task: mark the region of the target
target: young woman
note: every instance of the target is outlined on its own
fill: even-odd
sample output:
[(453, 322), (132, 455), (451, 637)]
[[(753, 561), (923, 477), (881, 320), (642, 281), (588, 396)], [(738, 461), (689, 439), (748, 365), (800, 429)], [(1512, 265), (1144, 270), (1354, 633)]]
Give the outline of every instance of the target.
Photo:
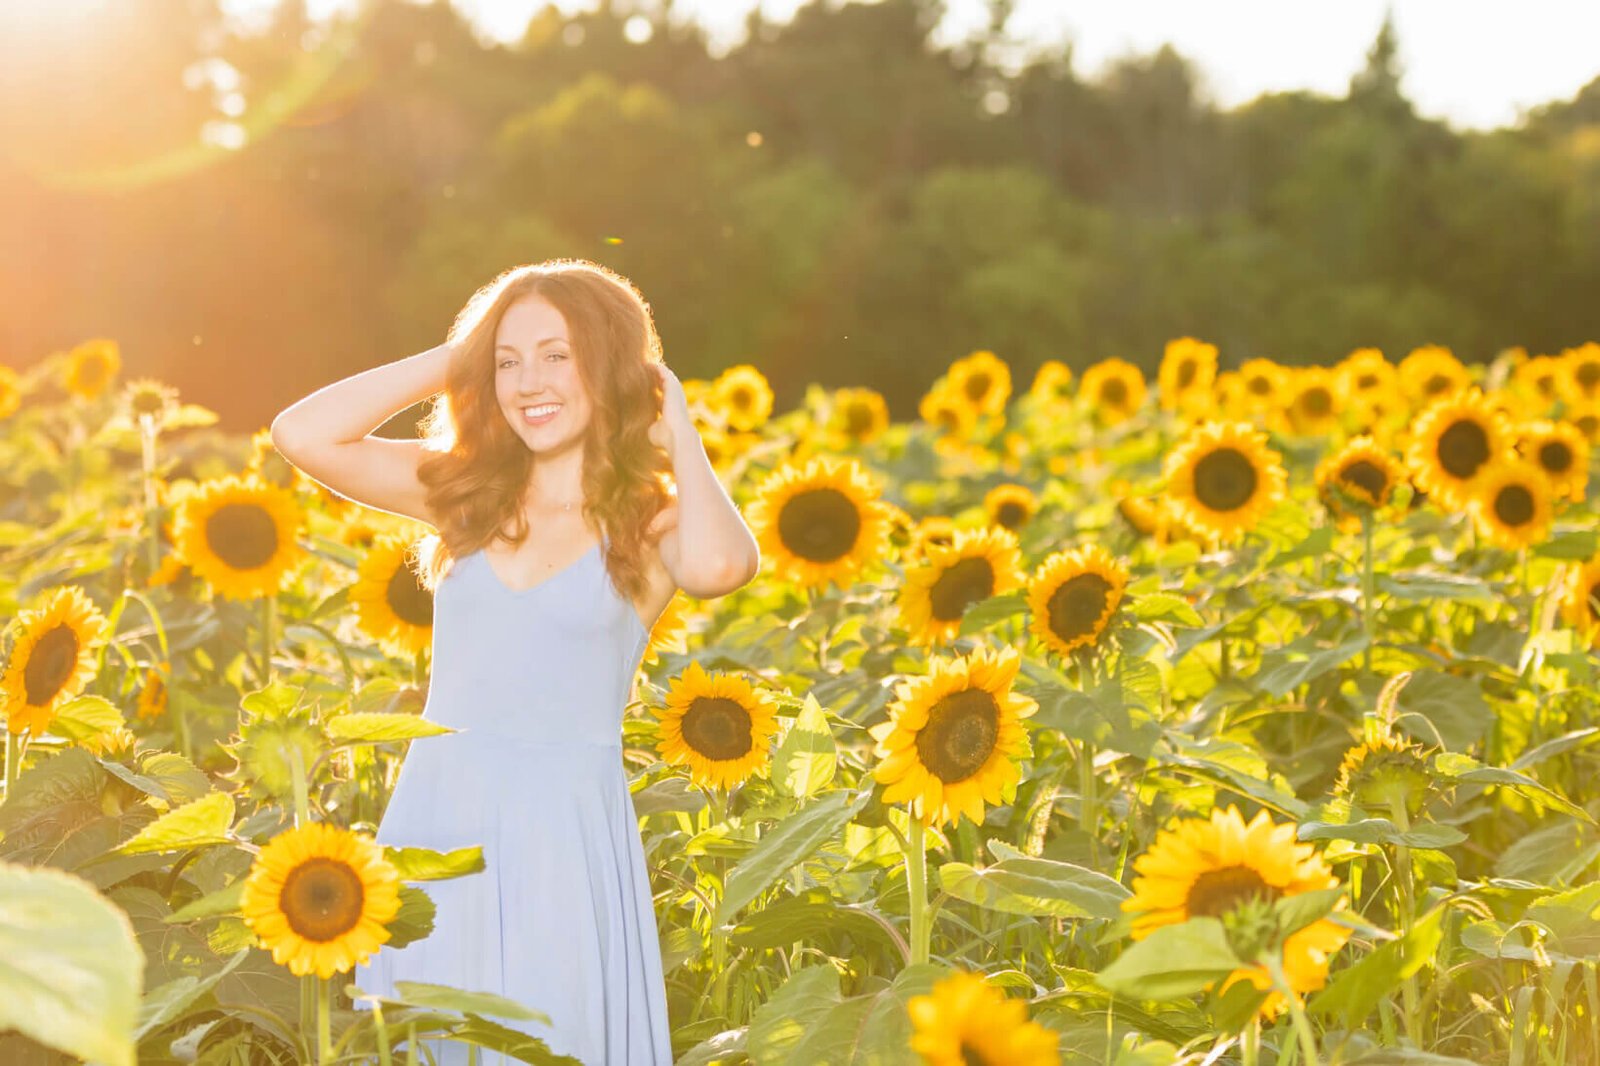
[[(565, 258), (509, 270), (473, 294), (440, 347), (339, 381), (287, 407), (270, 427), (274, 446), (292, 463), (341, 496), (434, 526), (419, 551), (423, 584), (434, 592), (433, 668), (423, 716), (458, 731), (412, 743), (376, 837), (381, 843), (443, 850), (482, 845), (486, 871), (426, 886), (437, 910), (432, 934), (403, 948), (383, 947), (353, 979), (367, 992), (392, 995), (394, 980), (413, 980), (501, 994), (547, 1014), (551, 1023), (503, 1020), (590, 1066), (670, 1066), (664, 979), (649, 876), (621, 757), (622, 717), (651, 626), (677, 588), (699, 599), (721, 596), (748, 582), (759, 566), (757, 542), (715, 477), (690, 418), (680, 381), (663, 363), (648, 304), (630, 282), (598, 264)], [(368, 436), (397, 412), (435, 395), (419, 441)], [(439, 1062), (465, 1062), (465, 1045), (440, 1043)]]

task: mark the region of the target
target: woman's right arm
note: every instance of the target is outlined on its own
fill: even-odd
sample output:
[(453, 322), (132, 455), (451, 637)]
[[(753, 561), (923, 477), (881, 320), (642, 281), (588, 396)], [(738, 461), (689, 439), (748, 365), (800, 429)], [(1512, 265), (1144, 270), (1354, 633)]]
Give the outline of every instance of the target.
[(425, 504), (425, 489), (415, 473), (423, 450), (421, 441), (375, 437), (369, 434), (394, 415), (444, 390), (452, 351), (446, 343), (428, 351), (370, 369), (329, 385), (295, 402), (276, 416), (269, 430), (273, 445), (284, 458), (333, 492), (367, 506), (438, 525)]

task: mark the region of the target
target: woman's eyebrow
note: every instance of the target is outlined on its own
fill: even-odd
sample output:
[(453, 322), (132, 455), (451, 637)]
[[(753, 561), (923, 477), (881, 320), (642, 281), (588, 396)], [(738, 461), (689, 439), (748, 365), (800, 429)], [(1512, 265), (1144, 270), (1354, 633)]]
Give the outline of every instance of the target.
[[(550, 343), (563, 342), (567, 341), (567, 337), (545, 337), (540, 340), (536, 346), (536, 350)], [(496, 346), (496, 351), (504, 350), (517, 351), (517, 347), (505, 343), (501, 343)]]

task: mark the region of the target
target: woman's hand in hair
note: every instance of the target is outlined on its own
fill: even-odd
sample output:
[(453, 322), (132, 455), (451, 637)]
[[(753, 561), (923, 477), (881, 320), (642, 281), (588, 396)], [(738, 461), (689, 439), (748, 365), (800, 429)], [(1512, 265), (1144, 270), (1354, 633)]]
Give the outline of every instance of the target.
[(661, 413), (649, 429), (649, 437), (652, 442), (666, 451), (669, 457), (675, 455), (675, 445), (681, 434), (688, 433), (697, 437), (698, 433), (693, 424), (682, 384), (674, 372), (663, 363), (656, 363), (655, 368), (659, 376), (662, 392)]

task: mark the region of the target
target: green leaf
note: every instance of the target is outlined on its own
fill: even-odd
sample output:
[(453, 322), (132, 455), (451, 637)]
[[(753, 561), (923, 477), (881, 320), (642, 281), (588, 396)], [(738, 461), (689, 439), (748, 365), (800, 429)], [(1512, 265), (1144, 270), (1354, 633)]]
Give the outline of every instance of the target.
[(1457, 828), (1433, 823), (1419, 823), (1403, 833), (1392, 821), (1382, 818), (1373, 818), (1346, 824), (1310, 821), (1301, 823), (1297, 832), (1297, 840), (1335, 839), (1364, 844), (1396, 844), (1416, 848), (1436, 849), (1456, 845), (1467, 839), (1467, 835)]
[(821, 843), (834, 835), (872, 799), (872, 789), (864, 788), (854, 793), (844, 790), (830, 792), (785, 818), (765, 834), (729, 873), (719, 909), (722, 920), (727, 920), (779, 878), (785, 876), (794, 866), (812, 855)]
[(1280, 935), (1286, 937), (1330, 915), (1345, 892), (1342, 886), (1300, 893), (1277, 901), (1274, 905)]
[(49, 868), (32, 868), (0, 861), (0, 1008), (0, 1033), (13, 1028), (35, 1041), (74, 1056), (112, 1066), (134, 1066), (136, 1060), (135, 1031), (143, 988), (145, 957), (126, 914), (77, 876)]
[(1122, 915), (1119, 904), (1132, 894), (1119, 882), (1097, 872), (1063, 862), (1039, 858), (1024, 857), (1004, 860), (980, 869), (959, 861), (947, 861), (937, 868), (940, 887), (956, 898), (993, 910), (1016, 914), (1053, 916), (1078, 919), (1093, 918), (1112, 920)]
[(958, 635), (969, 636), (984, 632), (1004, 621), (1017, 617), (1026, 610), (1026, 590), (1014, 590), (973, 603), (962, 615)]
[(1367, 646), (1366, 635), (1358, 635), (1334, 647), (1314, 651), (1302, 659), (1291, 659), (1286, 651), (1263, 654), (1261, 670), (1253, 678), (1256, 687), (1270, 695), (1280, 697), (1288, 694), (1300, 685), (1316, 678), (1346, 663)]
[(1600, 536), (1595, 529), (1571, 529), (1557, 532), (1533, 548), (1533, 555), (1549, 558), (1578, 561), (1591, 559), (1600, 549)]
[(1131, 616), (1142, 621), (1167, 621), (1186, 626), (1201, 626), (1203, 621), (1194, 607), (1181, 597), (1170, 593), (1157, 592), (1141, 596), (1134, 600), (1127, 609)]
[(547, 1025), (552, 1024), (547, 1013), (494, 993), (465, 991), (447, 986), (422, 982), (397, 980), (394, 985), (397, 996), (379, 998), (414, 1006), (447, 1010), (521, 1020), (537, 1020)]
[(755, 1011), (747, 1030), (746, 1049), (751, 1061), (757, 1064), (789, 1062), (790, 1054), (808, 1032), (814, 1029), (841, 1000), (838, 972), (830, 962), (798, 969)]
[(183, 975), (147, 992), (140, 1005), (140, 1017), (134, 1036), (135, 1040), (141, 1040), (151, 1032), (181, 1017), (189, 1006), (242, 963), (248, 955), (248, 950), (240, 950), (221, 968), (203, 977)]
[(1140, 941), (1135, 942), (1097, 976), (1098, 983), (1112, 993), (1136, 999), (1165, 1000), (1188, 996), (1244, 967), (1229, 945), (1221, 922), (1216, 918), (1196, 917), (1182, 923), (1160, 927)]
[(771, 780), (782, 795), (811, 799), (833, 780), (837, 762), (837, 745), (825, 714), (813, 695), (807, 693), (803, 707), (772, 752), (770, 772)]
[(122, 853), (131, 854), (153, 851), (177, 850), (211, 844), (227, 843), (235, 812), (233, 797), (225, 792), (214, 792), (164, 814), (118, 848)]
[(706, 806), (707, 801), (703, 792), (684, 777), (676, 774), (662, 778), (631, 793), (636, 817), (641, 818), (658, 813), (679, 811), (693, 813)]
[(395, 866), (401, 882), (445, 880), (486, 870), (482, 846), (473, 846), (455, 849), (445, 853), (418, 847), (400, 847), (384, 846), (384, 857)]
[(227, 886), (192, 901), (163, 919), (166, 923), (177, 923), (238, 913), (241, 908), (245, 877), (241, 876)]
[(1441, 938), (1443, 907), (1436, 907), (1419, 919), (1407, 935), (1382, 945), (1352, 966), (1339, 972), (1307, 1005), (1310, 1011), (1326, 1016), (1342, 1015), (1347, 1026), (1355, 1029), (1371, 1019), (1379, 1001), (1433, 959)]
[(1493, 718), (1493, 713), (1484, 699), (1480, 685), (1473, 679), (1426, 669), (1415, 670), (1398, 696), (1396, 724), (1413, 738), (1425, 744), (1440, 744), (1453, 751), (1465, 750), (1481, 738)]
[(65, 703), (51, 720), (49, 731), (56, 735), (77, 742), (126, 726), (126, 721), (120, 710), (113, 704), (99, 696), (85, 695)]
[(416, 715), (400, 713), (349, 713), (329, 719), (323, 724), (328, 736), (335, 741), (354, 743), (376, 743), (406, 740), (457, 732), (451, 728)]
[(1434, 770), (1459, 784), (1475, 784), (1508, 787), (1543, 806), (1556, 809), (1593, 825), (1595, 820), (1585, 810), (1575, 805), (1539, 782), (1513, 770), (1484, 766), (1469, 756), (1447, 751), (1435, 756)]

